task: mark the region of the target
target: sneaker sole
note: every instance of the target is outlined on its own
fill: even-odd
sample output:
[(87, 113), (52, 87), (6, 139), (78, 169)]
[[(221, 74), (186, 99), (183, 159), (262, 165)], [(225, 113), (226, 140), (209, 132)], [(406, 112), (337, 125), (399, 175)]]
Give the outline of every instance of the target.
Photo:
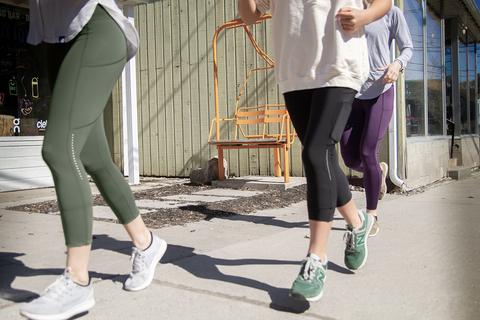
[[(308, 298), (300, 294), (289, 292), (289, 296), (294, 299), (298, 301), (316, 302), (320, 300), (323, 296), (324, 290), (322, 290), (318, 296)], [(326, 278), (326, 274), (323, 281), (325, 283), (327, 276)]]
[(95, 301), (93, 296), (86, 301), (70, 310), (67, 311), (60, 314), (48, 315), (40, 315), (31, 313), (24, 311), (20, 311), (20, 314), (25, 317), (32, 320), (64, 320), (69, 319), (75, 316), (86, 312), (95, 306)]
[[(366, 263), (368, 258), (368, 241), (369, 235), (373, 226), (375, 218), (374, 217), (370, 215), (370, 222), (367, 228), (365, 240), (365, 256), (364, 260), (360, 266), (356, 269), (353, 270), (358, 270), (362, 268)], [(366, 212), (365, 215), (368, 215)]]
[(294, 299), (298, 301), (316, 302), (320, 300), (323, 296), (323, 290), (319, 295), (314, 297), (308, 298), (304, 297), (304, 296), (299, 294), (289, 293), (289, 296)]
[(142, 285), (138, 287), (132, 288), (128, 288), (124, 286), (124, 290), (133, 292), (140, 291), (146, 288), (150, 285), (153, 280), (157, 264), (158, 264), (165, 253), (168, 245), (166, 241), (162, 239), (160, 239), (161, 243), (161, 246), (155, 257), (154, 261), (156, 261), (153, 265), (148, 278), (146, 282)]

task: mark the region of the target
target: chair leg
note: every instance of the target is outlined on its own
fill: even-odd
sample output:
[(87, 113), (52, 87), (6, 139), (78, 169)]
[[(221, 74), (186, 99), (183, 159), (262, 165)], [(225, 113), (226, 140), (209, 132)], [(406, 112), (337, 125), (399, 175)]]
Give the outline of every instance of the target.
[(286, 145), (283, 147), (284, 151), (284, 182), (287, 183), (289, 182), (290, 173), (289, 168), (290, 164), (289, 163), (289, 151)]
[(281, 175), (281, 171), (280, 154), (280, 149), (278, 148), (274, 148), (274, 173), (275, 177), (280, 177)]
[(218, 154), (218, 178), (221, 182), (221, 180), (225, 180), (225, 176), (224, 159), (223, 148), (217, 146)]

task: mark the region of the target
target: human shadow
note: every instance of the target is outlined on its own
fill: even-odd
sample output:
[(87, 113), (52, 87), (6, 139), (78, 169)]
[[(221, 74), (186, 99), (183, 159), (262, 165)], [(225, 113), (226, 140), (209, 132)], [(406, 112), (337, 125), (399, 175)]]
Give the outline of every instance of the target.
[(20, 302), (38, 297), (36, 293), (26, 290), (12, 287), (14, 280), (18, 277), (32, 277), (42, 275), (57, 275), (64, 271), (63, 269), (43, 268), (37, 269), (28, 267), (20, 260), (18, 258), (25, 255), (24, 253), (8, 252), (0, 252), (0, 268), (1, 272), (0, 283), (0, 298), (6, 300), (14, 302)]
[[(20, 258), (26, 253), (8, 252), (0, 252), (0, 299), (7, 300), (13, 302), (22, 302), (31, 300), (38, 297), (37, 293), (20, 288), (14, 288), (13, 283), (17, 277), (30, 277), (54, 275), (60, 275), (64, 272), (64, 268), (33, 268), (26, 265)], [(131, 247), (131, 241), (121, 241), (102, 234), (93, 236), (92, 247), (92, 251), (102, 249), (113, 251), (125, 254), (129, 254)], [(126, 275), (102, 273), (91, 271), (89, 273), (91, 278), (95, 278), (103, 280), (111, 280), (115, 282), (123, 282)]]
[[(226, 274), (220, 271), (219, 266), (269, 265), (284, 265), (289, 264), (296, 265), (301, 263), (297, 261), (283, 260), (255, 259), (229, 259), (213, 258), (205, 254), (199, 254), (194, 252), (195, 248), (172, 244), (169, 244), (166, 252), (160, 262), (166, 264), (170, 263), (183, 269), (198, 278), (225, 282), (248, 287), (264, 291), (268, 293), (271, 300), (270, 307), (275, 310), (293, 313), (302, 313), (309, 309), (309, 303), (305, 301), (298, 301), (291, 299), (287, 288), (279, 288), (260, 281), (245, 277)], [(96, 250), (100, 249), (111, 250), (123, 254), (128, 254), (128, 250), (131, 246), (131, 242), (118, 240), (107, 235), (95, 235), (91, 250)]]
[(261, 216), (250, 214), (240, 214), (232, 212), (226, 210), (212, 209), (207, 207), (209, 206), (202, 204), (198, 205), (193, 205), (183, 206), (178, 209), (184, 210), (191, 211), (206, 215), (205, 220), (209, 221), (215, 218), (220, 219), (234, 221), (250, 222), (252, 223), (265, 225), (279, 227), (288, 229), (291, 228), (308, 228), (308, 221), (294, 222), (289, 222), (281, 220), (274, 216)]
[[(214, 258), (204, 254), (195, 253), (193, 248), (170, 244), (167, 251), (165, 260), (178, 267), (183, 269), (198, 278), (209, 280), (220, 281), (260, 290), (267, 292), (271, 300), (270, 308), (281, 311), (299, 314), (304, 312), (310, 308), (310, 304), (306, 301), (298, 301), (289, 297), (289, 289), (285, 288), (279, 288), (257, 280), (241, 276), (232, 275), (226, 274), (219, 270), (219, 266), (267, 265), (271, 266), (280, 265), (298, 265), (299, 261), (260, 259), (230, 259)], [(175, 252), (179, 252), (188, 253), (189, 259), (184, 259), (170, 260), (168, 255), (176, 255)], [(241, 297), (240, 300), (249, 300), (249, 298)]]

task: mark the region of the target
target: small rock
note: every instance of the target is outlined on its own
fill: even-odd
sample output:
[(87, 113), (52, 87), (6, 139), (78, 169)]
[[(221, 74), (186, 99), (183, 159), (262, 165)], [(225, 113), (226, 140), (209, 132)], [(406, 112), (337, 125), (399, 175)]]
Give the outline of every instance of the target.
[(206, 172), (206, 169), (200, 168), (196, 168), (198, 169), (193, 169), (190, 173), (190, 180), (191, 184), (196, 185), (203, 185), (208, 184), (208, 180)]
[[(213, 180), (219, 180), (218, 175), (218, 157), (214, 157), (208, 161), (207, 168), (201, 168), (193, 169), (190, 173), (190, 180), (193, 185), (210, 185)], [(228, 165), (226, 160), (224, 159), (225, 177), (223, 178), (228, 178)]]

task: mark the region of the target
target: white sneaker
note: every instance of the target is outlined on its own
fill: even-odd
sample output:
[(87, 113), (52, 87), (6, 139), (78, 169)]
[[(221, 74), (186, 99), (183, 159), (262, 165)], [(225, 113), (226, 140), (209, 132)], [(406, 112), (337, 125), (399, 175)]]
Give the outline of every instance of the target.
[(386, 180), (388, 173), (388, 167), (387, 163), (381, 161), (380, 166), (382, 174), (381, 179), (381, 186), (379, 196), (379, 200), (381, 200), (385, 195), (387, 191), (387, 187)]
[(378, 219), (375, 215), (375, 220), (369, 235), (369, 237), (373, 237), (377, 235), (380, 229), (378, 221)]
[(144, 289), (150, 285), (153, 280), (154, 275), (157, 265), (167, 249), (167, 242), (152, 234), (152, 241), (150, 246), (145, 250), (141, 250), (133, 246), (131, 259), (132, 263), (132, 270), (124, 285), (124, 289), (128, 291), (139, 291)]
[(87, 286), (81, 286), (72, 281), (68, 270), (65, 270), (65, 273), (57, 279), (54, 283), (47, 287), (44, 293), (39, 297), (28, 303), (23, 303), (20, 307), (20, 314), (32, 320), (64, 320), (85, 312), (92, 308), (95, 304), (93, 292), (93, 287), (91, 283)]

